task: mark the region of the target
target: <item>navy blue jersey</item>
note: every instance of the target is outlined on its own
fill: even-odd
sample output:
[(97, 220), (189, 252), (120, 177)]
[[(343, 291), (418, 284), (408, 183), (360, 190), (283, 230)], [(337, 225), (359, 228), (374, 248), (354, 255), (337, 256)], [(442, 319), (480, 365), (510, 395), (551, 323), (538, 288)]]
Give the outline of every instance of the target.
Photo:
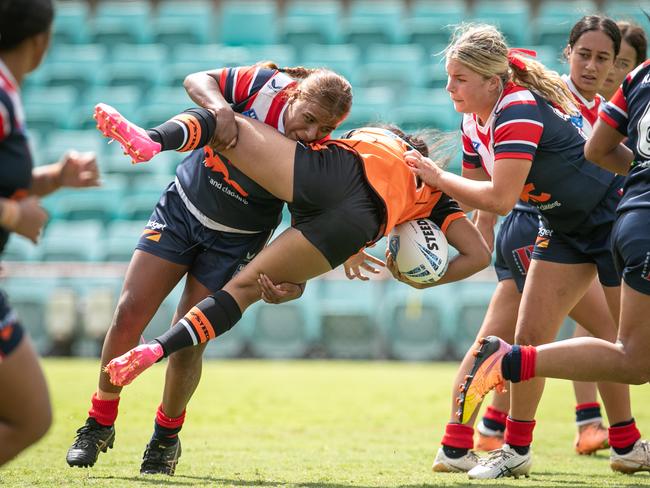
[[(250, 232), (268, 231), (276, 227), (280, 220), (283, 203), (237, 169), (224, 157), (207, 146), (191, 153), (177, 168), (176, 176), (181, 188), (181, 195), (190, 212), (206, 227), (221, 230), (238, 230)], [(222, 69), (219, 85), (222, 94), (237, 112), (265, 123), (284, 133), (283, 116), (288, 105), (287, 90), (297, 84), (292, 78), (276, 70), (253, 66)]]
[(534, 205), (546, 218), (552, 227), (559, 232), (570, 232), (586, 221), (592, 211), (606, 196), (620, 187), (622, 179), (584, 159), (585, 136), (572, 123), (570, 117), (533, 92), (512, 83), (508, 83), (487, 122), (481, 127), (475, 114), (465, 114), (462, 123), (463, 163), (466, 168), (483, 168), (491, 176), (495, 165), (502, 159), (525, 159), (533, 162), (520, 198), (524, 201)]
[[(0, 59), (0, 197), (9, 198), (20, 198), (26, 193), (31, 184), (33, 162), (26, 135), (26, 130), (22, 104), (18, 86), (11, 73)], [(10, 233), (0, 227), (0, 252), (4, 247)]]
[(636, 208), (650, 208), (650, 59), (638, 67), (627, 76), (610, 102), (605, 105), (599, 116), (606, 123), (628, 138), (626, 144), (634, 153), (635, 162), (625, 180), (623, 196), (617, 211), (624, 211)]

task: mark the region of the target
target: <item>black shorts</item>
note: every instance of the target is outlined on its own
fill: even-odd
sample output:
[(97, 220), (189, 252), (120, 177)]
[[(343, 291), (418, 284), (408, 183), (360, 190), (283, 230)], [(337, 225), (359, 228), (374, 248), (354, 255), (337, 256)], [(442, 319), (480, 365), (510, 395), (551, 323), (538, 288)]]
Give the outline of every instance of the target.
[(615, 264), (618, 272), (627, 285), (640, 293), (650, 296), (650, 208), (635, 208), (623, 212), (618, 216), (612, 232), (612, 245)]
[(9, 305), (6, 294), (0, 289), (0, 362), (18, 347), (24, 335), (24, 332), (15, 314)]
[(539, 214), (530, 212), (521, 211), (514, 208), (501, 224), (496, 238), (495, 247), (496, 254), (495, 269), (499, 281), (510, 279), (514, 280), (520, 294), (523, 290), (539, 226)]
[(293, 202), (288, 206), (293, 218), (293, 226), (301, 232), (326, 258), (333, 268), (337, 267), (367, 244), (379, 238), (379, 233), (385, 219), (385, 209), (384, 205), (366, 180), (361, 161), (351, 152), (333, 144), (317, 151), (297, 143), (294, 170)]
[(189, 273), (208, 289), (214, 291), (221, 289), (229, 280), (252, 260), (264, 247), (270, 238), (273, 231), (266, 231), (250, 234), (227, 232), (210, 229), (200, 223), (185, 206), (173, 181), (161, 196), (136, 246), (140, 250), (174, 263), (189, 267)]

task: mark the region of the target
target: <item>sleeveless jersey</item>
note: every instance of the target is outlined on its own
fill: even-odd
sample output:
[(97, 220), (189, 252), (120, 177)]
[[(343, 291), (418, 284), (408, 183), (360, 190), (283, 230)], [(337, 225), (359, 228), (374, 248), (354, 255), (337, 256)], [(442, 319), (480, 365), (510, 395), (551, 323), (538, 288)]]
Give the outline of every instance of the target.
[(611, 100), (603, 108), (599, 115), (602, 120), (628, 138), (626, 145), (633, 150), (635, 160), (632, 167), (625, 180), (623, 196), (617, 210), (620, 212), (636, 208), (650, 208), (650, 59), (631, 72), (625, 79)]
[[(326, 141), (324, 145), (335, 144), (355, 153), (362, 163), (366, 179), (385, 206), (385, 222), (381, 234), (386, 235), (397, 225), (406, 221), (421, 218), (430, 218), (445, 232), (450, 223), (465, 216), (456, 202), (439, 190), (426, 185), (413, 175), (404, 160), (404, 153), (412, 148), (395, 134), (383, 129), (367, 127), (353, 130), (345, 139)], [(322, 146), (312, 143), (311, 148), (317, 149)]]
[[(225, 227), (248, 232), (268, 231), (276, 227), (280, 220), (283, 203), (237, 169), (224, 157), (207, 146), (191, 152), (177, 168), (176, 175), (179, 192), (189, 211), (206, 227), (221, 230)], [(261, 121), (284, 133), (283, 115), (287, 107), (287, 90), (297, 84), (292, 78), (276, 70), (254, 66), (222, 69), (219, 87), (226, 101), (231, 104), (236, 112)]]
[[(33, 163), (30, 149), (27, 140), (25, 120), (18, 84), (5, 64), (0, 59), (0, 197), (17, 199), (24, 197), (31, 184)], [(10, 233), (0, 227), (0, 252), (4, 248)]]
[(592, 211), (609, 192), (617, 190), (622, 179), (584, 159), (585, 136), (573, 124), (570, 116), (557, 109), (540, 96), (522, 87), (510, 82), (506, 86), (492, 113), (484, 125), (480, 125), (475, 114), (465, 114), (462, 122), (463, 165), (468, 168), (483, 167), (489, 176), (500, 159), (523, 159), (533, 162), (520, 198), (535, 206), (556, 231), (568, 232), (576, 228), (589, 217)]

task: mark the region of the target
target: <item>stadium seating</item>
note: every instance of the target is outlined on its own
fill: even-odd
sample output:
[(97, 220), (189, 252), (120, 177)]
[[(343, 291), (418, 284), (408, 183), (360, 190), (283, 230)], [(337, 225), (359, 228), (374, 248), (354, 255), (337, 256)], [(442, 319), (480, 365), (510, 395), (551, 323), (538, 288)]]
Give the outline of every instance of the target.
[(174, 46), (180, 43), (187, 43), (206, 44), (215, 40), (215, 7), (213, 2), (205, 0), (191, 0), (182, 2), (174, 1), (164, 1), (159, 4), (153, 24), (153, 32), (152, 37), (154, 42)]
[(95, 220), (87, 220), (83, 221), (54, 221), (47, 225), (43, 239), (40, 244), (41, 248), (41, 256), (44, 261), (97, 261), (101, 253), (101, 247), (103, 231), (101, 223)]
[(342, 42), (340, 24), (343, 17), (343, 10), (341, 2), (334, 0), (328, 0), (315, 2), (304, 0), (293, 0), (286, 5), (280, 36), (282, 41), (293, 46), (299, 50), (310, 44), (336, 44)]
[[(77, 93), (74, 87), (62, 87), (44, 88), (32, 88), (27, 91), (24, 96), (24, 103), (28, 127), (32, 130), (36, 130), (42, 133), (47, 133), (54, 130), (65, 128), (67, 124), (67, 119), (72, 110), (77, 99)], [(47, 148), (38, 148), (41, 150)]]
[(91, 38), (93, 42), (102, 43), (110, 48), (115, 45), (126, 42), (135, 43), (147, 43), (151, 41), (151, 30), (153, 14), (151, 3), (145, 0), (131, 0), (127, 2), (113, 1), (98, 2), (92, 24)]
[(511, 46), (518, 46), (530, 43), (530, 30), (525, 28), (529, 24), (531, 15), (529, 4), (519, 1), (513, 1), (481, 0), (475, 4), (473, 15), (473, 21), (476, 22), (486, 23), (497, 26), (503, 33)]
[(397, 0), (384, 0), (380, 2), (369, 0), (352, 0), (347, 16), (344, 20), (342, 28), (342, 37), (344, 42), (357, 45), (364, 53), (371, 44), (396, 44), (403, 41), (403, 21), (406, 11), (404, 2)]
[(276, 2), (269, 0), (258, 0), (246, 2), (228, 0), (222, 3), (219, 15), (219, 42), (230, 45), (263, 45), (276, 43), (278, 38), (278, 15)]
[(90, 8), (88, 3), (84, 1), (68, 1), (57, 3), (53, 27), (53, 44), (81, 44), (88, 41), (88, 22), (90, 14)]
[(597, 6), (590, 0), (575, 0), (569, 3), (558, 0), (547, 0), (541, 3), (534, 25), (534, 30), (533, 43), (547, 45), (559, 50), (563, 49), (567, 44), (569, 33), (574, 23), (582, 17), (582, 16), (592, 14), (598, 11)]
[(407, 42), (421, 45), (430, 53), (437, 52), (433, 47), (446, 44), (449, 40), (454, 26), (459, 24), (467, 18), (467, 13), (465, 3), (451, 0), (433, 2), (426, 0), (416, 0), (411, 8), (410, 14), (405, 21), (405, 37)]
[(307, 45), (303, 51), (301, 62), (308, 67), (327, 67), (339, 73), (347, 78), (353, 86), (357, 83), (358, 75), (358, 68), (361, 61), (361, 51), (358, 46), (350, 44), (341, 44), (337, 45)]
[(423, 85), (425, 79), (423, 67), (427, 64), (428, 59), (423, 48), (417, 45), (392, 45), (374, 44), (368, 48), (365, 58), (365, 62), (360, 69), (359, 82), (365, 86), (387, 86), (395, 90), (404, 90), (410, 87), (419, 87)]

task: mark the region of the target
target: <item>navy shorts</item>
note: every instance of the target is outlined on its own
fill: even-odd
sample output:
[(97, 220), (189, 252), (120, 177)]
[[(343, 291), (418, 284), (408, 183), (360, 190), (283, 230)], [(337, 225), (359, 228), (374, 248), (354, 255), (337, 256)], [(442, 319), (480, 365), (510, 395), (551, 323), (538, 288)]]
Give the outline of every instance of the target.
[(0, 289), (0, 362), (17, 348), (24, 336), (24, 332), (15, 314), (9, 305), (7, 295)]
[(499, 281), (513, 279), (520, 293), (522, 292), (525, 282), (539, 226), (539, 217), (537, 213), (521, 211), (514, 208), (503, 221), (496, 236), (495, 249), (496, 253), (495, 270)]
[(160, 198), (135, 248), (171, 262), (189, 267), (188, 272), (210, 291), (218, 291), (262, 250), (270, 238), (273, 231), (267, 231), (251, 234), (246, 234), (220, 231), (209, 229), (199, 222), (187, 209), (176, 189), (175, 184), (171, 183)]
[(293, 226), (297, 229), (326, 257), (333, 269), (355, 254), (367, 244), (378, 238), (381, 227), (385, 219), (385, 209), (384, 205), (366, 180), (362, 164), (355, 154), (333, 144), (319, 151), (297, 144), (294, 168), (294, 189), (293, 202), (288, 206), (293, 218)]
[(611, 249), (611, 241), (612, 229), (615, 217), (615, 205), (612, 200), (604, 202), (594, 210), (586, 222), (570, 233), (555, 232), (543, 217), (540, 221), (540, 226), (532, 258), (552, 262), (568, 264), (593, 263), (597, 268), (599, 280), (602, 285), (611, 287), (620, 286), (620, 278), (616, 270)]
[(635, 290), (646, 295), (650, 295), (650, 208), (637, 208), (620, 213), (612, 231), (612, 249), (617, 270), (625, 283)]

